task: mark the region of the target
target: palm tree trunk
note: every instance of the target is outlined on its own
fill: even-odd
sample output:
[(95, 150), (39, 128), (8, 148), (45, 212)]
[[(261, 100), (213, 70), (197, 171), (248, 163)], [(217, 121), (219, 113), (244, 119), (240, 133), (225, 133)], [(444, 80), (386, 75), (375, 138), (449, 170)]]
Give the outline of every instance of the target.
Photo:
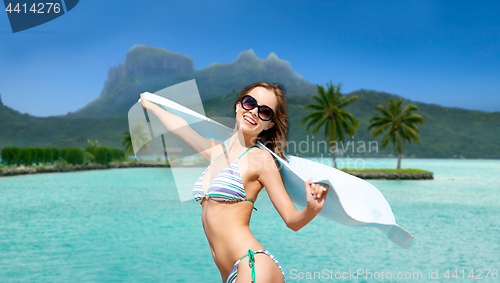
[(336, 168), (337, 168), (336, 161), (335, 152), (334, 150), (332, 155), (333, 159), (333, 167)]
[(398, 158), (397, 169), (401, 169), (401, 155), (402, 155), (399, 151), (398, 154)]
[[(336, 158), (335, 154), (336, 148), (335, 149), (332, 153), (333, 165), (334, 168), (337, 168), (336, 162)], [(330, 151), (331, 150), (333, 146), (332, 145), (331, 139), (329, 137), (329, 143), (328, 141), (329, 147)]]

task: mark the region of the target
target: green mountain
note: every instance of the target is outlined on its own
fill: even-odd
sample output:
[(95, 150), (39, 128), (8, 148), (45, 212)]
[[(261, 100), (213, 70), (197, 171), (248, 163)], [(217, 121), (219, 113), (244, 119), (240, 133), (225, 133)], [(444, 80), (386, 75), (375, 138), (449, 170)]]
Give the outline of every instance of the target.
[[(74, 146), (82, 148), (88, 139), (98, 140), (102, 145), (121, 148), (122, 133), (128, 130), (127, 114), (130, 107), (136, 102), (141, 91), (155, 91), (179, 82), (195, 78), (202, 97), (205, 110), (209, 117), (234, 117), (233, 107), (238, 91), (248, 84), (258, 81), (281, 82), (287, 89), (287, 104), (289, 116), (289, 153), (297, 152), (302, 156), (328, 156), (321, 145), (319, 153), (316, 144), (324, 138), (320, 135), (313, 138), (298, 121), (309, 112), (303, 109), (304, 104), (312, 103), (311, 95), (316, 93), (316, 87), (305, 80), (292, 70), (289, 63), (281, 60), (272, 53), (264, 60), (260, 59), (251, 51), (243, 51), (236, 61), (226, 64), (213, 64), (201, 70), (194, 70), (194, 62), (186, 55), (170, 52), (165, 49), (136, 45), (128, 52), (126, 62), (110, 69), (107, 80), (99, 98), (91, 102), (74, 113), (65, 116), (43, 117), (35, 117), (28, 114), (22, 114), (0, 102), (0, 147), (11, 146), (46, 146), (65, 147)], [(485, 158), (500, 159), (500, 112), (486, 112), (445, 107), (403, 99), (405, 105), (413, 102), (419, 107), (417, 112), (426, 118), (424, 126), (419, 125), (421, 145), (411, 144), (404, 147), (403, 156), (426, 158)], [(350, 146), (343, 156), (378, 157), (394, 154), (391, 147), (376, 150), (372, 146), (372, 152), (367, 152), (371, 134), (366, 131), (370, 117), (380, 114), (373, 107), (378, 104), (386, 104), (389, 98), (397, 99), (397, 95), (370, 90), (357, 90), (346, 95), (358, 95), (359, 101), (347, 107), (359, 120), (361, 125), (354, 138), (346, 141), (354, 142), (355, 147)], [(299, 146), (304, 147), (309, 143), (309, 153), (300, 153)], [(360, 144), (364, 142), (367, 146), (364, 153)], [(381, 138), (376, 139), (380, 145)], [(312, 145), (316, 146), (312, 153)]]
[(0, 104), (0, 148), (7, 146), (17, 146), (21, 147), (32, 146), (77, 147), (83, 148), (83, 144), (87, 143), (87, 139), (99, 140), (104, 145), (112, 145), (115, 147), (121, 147), (122, 132), (129, 129), (127, 119), (122, 118), (104, 119), (81, 118), (77, 119), (69, 119), (60, 116), (54, 117), (35, 117), (28, 114), (23, 114), (9, 107)]
[[(439, 105), (425, 103), (404, 99), (403, 107), (411, 103), (415, 103), (419, 110), (414, 112), (421, 115), (425, 118), (424, 125), (417, 125), (420, 131), (420, 145), (413, 143), (405, 146), (403, 153), (406, 156), (414, 155), (419, 157), (440, 158), (456, 157), (475, 158), (488, 158), (500, 159), (500, 112), (487, 112), (450, 107), (443, 107)], [(389, 98), (396, 100), (398, 96), (383, 92), (360, 90), (349, 93), (349, 95), (358, 95), (360, 101), (345, 108), (358, 117), (361, 124), (360, 128), (357, 132), (356, 139), (370, 140), (371, 133), (366, 132), (370, 117), (381, 115), (373, 106), (379, 104), (386, 105)], [(377, 139), (380, 143), (382, 138)], [(390, 151), (394, 153), (391, 146)]]
[(235, 90), (240, 90), (250, 84), (258, 81), (279, 82), (286, 86), (288, 93), (295, 94), (310, 95), (314, 94), (316, 90), (315, 86), (308, 82), (297, 73), (293, 71), (289, 62), (279, 59), (273, 52), (264, 60), (258, 58), (252, 50), (241, 52), (236, 61), (225, 64), (215, 63), (201, 70), (194, 70), (194, 62), (189, 56), (169, 51), (165, 49), (141, 45), (134, 45), (127, 54), (125, 62), (115, 67), (110, 68), (105, 85), (99, 97), (73, 113), (68, 113), (67, 118), (80, 118), (84, 117), (101, 118), (108, 118), (127, 117), (128, 110), (138, 99), (140, 93), (145, 91), (154, 92), (177, 83), (196, 78), (197, 85), (203, 100), (223, 96)]
[[(403, 150), (403, 155), (422, 158), (473, 158), (500, 159), (500, 112), (486, 112), (456, 108), (443, 107), (435, 104), (428, 104), (404, 99), (403, 107), (411, 103), (415, 103), (419, 110), (414, 112), (421, 115), (425, 118), (424, 125), (418, 125), (420, 132), (420, 146), (415, 143), (406, 145)], [(359, 101), (345, 108), (357, 117), (360, 123), (360, 127), (356, 132), (356, 136), (346, 140), (344, 156), (376, 157), (387, 156), (394, 153), (391, 145), (384, 149), (380, 147), (382, 138), (378, 137), (373, 140), (377, 141), (378, 147), (373, 146), (370, 153), (368, 145), (371, 140), (371, 133), (366, 131), (371, 117), (380, 115), (374, 106), (380, 104), (385, 105), (390, 97), (395, 101), (399, 96), (387, 93), (370, 90), (359, 90), (345, 95), (349, 96), (357, 95)], [(295, 145), (296, 151), (301, 156), (320, 156), (322, 152), (324, 156), (332, 156), (327, 154), (321, 142), (319, 153), (317, 149), (318, 142), (324, 140), (320, 130), (315, 138), (311, 136), (312, 130), (305, 132), (305, 125), (300, 125), (300, 120), (308, 114), (310, 110), (304, 110), (303, 106), (314, 101), (310, 97), (298, 95), (287, 95), (287, 107), (289, 122), (289, 133), (287, 138), (290, 143)], [(234, 117), (234, 103), (238, 93), (232, 93), (222, 98), (216, 99), (210, 99), (203, 102), (206, 114), (212, 117)], [(300, 141), (304, 141), (301, 148), (305, 149), (309, 143), (309, 153), (301, 153), (300, 146)], [(289, 153), (294, 153), (294, 147), (289, 146)], [(362, 146), (363, 142), (366, 146), (364, 152)], [(347, 142), (351, 142), (348, 148)]]

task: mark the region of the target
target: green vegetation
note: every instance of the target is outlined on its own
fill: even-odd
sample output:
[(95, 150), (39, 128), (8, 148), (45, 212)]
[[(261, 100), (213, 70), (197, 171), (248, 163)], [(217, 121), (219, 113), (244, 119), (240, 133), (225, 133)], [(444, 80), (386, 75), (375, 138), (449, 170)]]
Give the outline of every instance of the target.
[(69, 163), (75, 165), (80, 165), (84, 163), (84, 155), (82, 150), (78, 148), (67, 148), (66, 151), (65, 160)]
[(86, 163), (90, 163), (95, 161), (95, 158), (93, 154), (87, 151), (84, 151), (84, 162)]
[(99, 146), (101, 146), (101, 145), (98, 141), (98, 140), (93, 141), (89, 139), (87, 140), (87, 144), (84, 145), (84, 160), (86, 160), (86, 162), (95, 162), (96, 151)]
[(1, 154), (0, 152), (2, 164), (9, 166), (14, 164), (18, 165), (19, 161), (20, 153), (20, 148), (18, 147), (7, 147), (2, 149)]
[(96, 152), (95, 157), (96, 155), (96, 162), (101, 164), (105, 164), (110, 162), (112, 157), (111, 154), (110, 150), (106, 147), (101, 147), (97, 148), (95, 152)]
[(45, 158), (44, 162), (47, 163), (53, 163), (54, 161), (54, 151), (56, 150), (49, 148), (43, 148), (43, 150)]
[(17, 159), (19, 160), (19, 164), (27, 166), (32, 164), (32, 152), (31, 148), (23, 148), (20, 150), (19, 157), (15, 159)]
[[(126, 159), (124, 151), (120, 149), (107, 147), (94, 146), (87, 146), (85, 151), (75, 147), (59, 149), (55, 148), (35, 148), (27, 147), (23, 148), (15, 147), (5, 147), (1, 149), (1, 164), (9, 167), (22, 165), (26, 166), (55, 164), (59, 163), (61, 164), (65, 163), (74, 165), (79, 164), (84, 164), (94, 162), (105, 164), (115, 161), (125, 161)], [(39, 152), (43, 152), (43, 160), (38, 154)]]
[[(405, 145), (404, 157), (431, 158), (471, 158), (500, 159), (500, 112), (493, 113), (455, 108), (450, 108), (403, 99), (403, 107), (407, 104), (414, 103), (418, 108), (419, 114), (426, 118), (425, 125), (420, 131), (419, 139), (422, 146), (418, 146), (414, 143)], [(308, 140), (308, 144), (317, 143), (317, 139), (313, 140), (299, 120), (309, 114), (302, 106), (314, 102), (311, 97), (299, 95), (287, 95), (287, 107), (289, 115), (289, 133), (287, 137), (288, 141), (297, 144), (296, 149), (292, 146), (288, 148), (288, 153), (294, 155), (298, 154), (302, 157), (323, 156), (331, 156), (323, 144), (318, 144), (319, 149), (310, 150), (306, 152), (299, 151), (299, 142)], [(357, 118), (362, 128), (368, 127), (370, 118), (379, 115), (379, 111), (373, 107), (390, 98), (396, 100), (398, 96), (382, 92), (362, 90), (349, 93), (347, 97), (358, 96), (358, 102), (345, 108)], [(381, 137), (371, 138), (371, 133), (365, 130), (356, 132), (355, 138), (346, 137), (346, 143), (351, 143), (349, 147), (344, 151), (343, 156), (378, 157), (386, 157), (394, 152), (392, 148), (381, 148)], [(234, 92), (224, 97), (202, 101), (208, 117), (234, 117), (233, 106), (238, 93)], [(367, 143), (366, 150), (357, 145), (361, 142)], [(369, 141), (374, 141), (375, 146), (370, 149), (368, 145)], [(352, 147), (353, 142), (356, 146)]]
[[(426, 118), (424, 127), (420, 129), (419, 135), (420, 147), (415, 143), (404, 145), (404, 157), (433, 158), (469, 158), (500, 159), (500, 112), (486, 112), (446, 107), (403, 99), (403, 107), (413, 102), (418, 108), (418, 113)], [(89, 118), (69, 119), (65, 117), (34, 117), (27, 114), (22, 114), (6, 106), (0, 106), (0, 148), (16, 146), (19, 148), (24, 147), (60, 148), (75, 147), (83, 148), (88, 139), (97, 140), (103, 145), (115, 148), (122, 148), (123, 132), (129, 130), (126, 112), (121, 114), (126, 117), (102, 120)], [(288, 141), (295, 143), (297, 148), (289, 147), (288, 153), (294, 155), (298, 154), (302, 157), (313, 156), (331, 156), (324, 144), (319, 144), (319, 149), (302, 152), (298, 150), (299, 142), (308, 140), (308, 144), (317, 143), (318, 136), (314, 140), (299, 121), (310, 112), (302, 106), (315, 102), (311, 97), (303, 95), (293, 95), (287, 94), (287, 107), (289, 115), (289, 130)], [(345, 95), (349, 97), (358, 96), (357, 102), (344, 108), (357, 118), (361, 128), (366, 129), (370, 124), (370, 118), (381, 114), (373, 107), (390, 98), (395, 100), (399, 97), (388, 93), (366, 90), (358, 90)], [(392, 147), (381, 148), (382, 137), (371, 138), (371, 132), (357, 130), (355, 138), (346, 137), (346, 144), (351, 143), (349, 148), (336, 157), (386, 157), (394, 152)], [(234, 117), (234, 105), (237, 95), (236, 91), (222, 97), (204, 100), (203, 105), (207, 115), (213, 117)], [(357, 143), (361, 141), (367, 143), (373, 140), (378, 147), (362, 150)], [(53, 161), (57, 161), (60, 155), (54, 151)], [(352, 147), (353, 141), (357, 146)]]
[(377, 116), (370, 118), (370, 125), (366, 130), (375, 129), (372, 133), (372, 139), (385, 131), (387, 131), (381, 143), (382, 148), (386, 147), (390, 140), (393, 145), (393, 147), (398, 157), (397, 169), (401, 169), (401, 160), (403, 147), (406, 142), (410, 143), (414, 139), (419, 145), (419, 130), (415, 124), (416, 123), (423, 125), (424, 118), (420, 115), (410, 113), (419, 109), (413, 104), (408, 105), (402, 111), (402, 98), (398, 98), (395, 104), (392, 99), (388, 100), (389, 109), (380, 104), (374, 107), (382, 113), (382, 116)]
[[(129, 108), (136, 103), (140, 93), (144, 91), (153, 92), (192, 78), (196, 80), (207, 116), (215, 117), (234, 117), (233, 107), (238, 91), (250, 84), (258, 81), (279, 82), (286, 86), (289, 127), (288, 141), (297, 144), (303, 141), (313, 143), (304, 124), (299, 123), (301, 119), (309, 114), (304, 105), (318, 102), (310, 97), (315, 94), (317, 88), (293, 71), (289, 62), (281, 60), (273, 53), (264, 60), (257, 57), (251, 50), (242, 52), (235, 61), (227, 64), (214, 64), (199, 70), (194, 70), (194, 62), (189, 56), (158, 48), (141, 45), (136, 45), (128, 52), (124, 63), (110, 68), (105, 85), (99, 97), (74, 113), (51, 117), (36, 117), (21, 113), (0, 103), (0, 148), (16, 146), (21, 147), (63, 148), (76, 147), (86, 150), (83, 146), (89, 139), (98, 140), (102, 146), (121, 148), (125, 131), (130, 131), (127, 116)], [(500, 159), (500, 112), (487, 112), (446, 107), (433, 104), (414, 102), (419, 110), (419, 114), (426, 118), (425, 125), (419, 132), (420, 145), (413, 143), (404, 146), (405, 157), (432, 158), (475, 158)], [(361, 127), (365, 128), (369, 126), (371, 117), (380, 115), (374, 106), (390, 99), (397, 100), (399, 96), (383, 92), (362, 89), (346, 94), (347, 98), (358, 97), (358, 102), (347, 106), (343, 109), (356, 117)], [(380, 145), (383, 137), (372, 137), (368, 131), (357, 131), (355, 138), (347, 136), (345, 140), (346, 145), (352, 144), (348, 149), (342, 147), (342, 152), (336, 156), (385, 157), (393, 153), (393, 149), (379, 147), (362, 149), (357, 146), (358, 142), (368, 142), (374, 140)], [(315, 149), (304, 152), (292, 147), (288, 148), (288, 154), (304, 156), (331, 156), (326, 143), (322, 141)], [(55, 162), (66, 155), (54, 150), (52, 160), (44, 153), (46, 163)], [(87, 162), (96, 158), (91, 152), (85, 151), (84, 157)], [(403, 104), (414, 103), (410, 100), (403, 99)], [(130, 154), (130, 146), (124, 149)]]
[(45, 163), (45, 153), (44, 149), (40, 148), (36, 147), (38, 148), (33, 148), (33, 152), (32, 150), (33, 156), (34, 154), (33, 161), (37, 164), (35, 165), (39, 165), (41, 163)]
[(125, 151), (125, 153), (127, 157), (133, 154), (133, 148), (131, 136), (129, 131), (124, 131), (123, 134), (122, 145)]
[(57, 148), (51, 148), (52, 153), (53, 155), (53, 159), (52, 163), (53, 165), (56, 160), (60, 160), (58, 159), (62, 156), (61, 152), (61, 149)]
[[(122, 144), (130, 154), (133, 152), (132, 144), (134, 144), (140, 148), (139, 152), (144, 153), (151, 147), (147, 143), (151, 140), (149, 130), (145, 128), (141, 123), (137, 123), (132, 126), (131, 133), (125, 132), (123, 133), (124, 135), (122, 142)], [(125, 134), (128, 133), (128, 137), (127, 134)]]
[[(316, 125), (312, 133), (313, 137), (323, 125), (324, 127), (324, 139), (327, 143), (330, 150), (338, 140), (343, 146), (345, 139), (344, 131), (347, 135), (354, 136), (355, 134), (355, 129), (359, 128), (359, 123), (355, 116), (350, 113), (343, 108), (357, 101), (359, 97), (355, 96), (348, 98), (344, 95), (340, 95), (340, 83), (336, 87), (331, 83), (326, 85), (328, 89), (326, 92), (323, 86), (317, 85), (318, 95), (311, 98), (319, 104), (308, 104), (304, 106), (304, 109), (311, 109), (315, 111), (305, 116), (301, 121), (301, 125), (310, 120), (306, 127), (306, 131), (308, 131), (310, 126)], [(338, 150), (336, 145), (333, 151), (332, 149), (333, 167), (337, 168), (335, 157), (335, 152)]]

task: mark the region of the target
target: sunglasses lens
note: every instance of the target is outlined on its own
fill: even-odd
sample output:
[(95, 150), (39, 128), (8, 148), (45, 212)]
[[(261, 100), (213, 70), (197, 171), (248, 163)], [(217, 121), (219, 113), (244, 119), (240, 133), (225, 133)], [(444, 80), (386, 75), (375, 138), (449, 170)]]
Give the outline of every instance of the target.
[(262, 120), (267, 121), (271, 120), (271, 119), (273, 115), (273, 110), (270, 108), (266, 106), (261, 106), (259, 110), (259, 116)]
[(256, 107), (257, 104), (255, 99), (253, 97), (249, 96), (244, 96), (241, 103), (243, 108), (247, 109), (245, 110), (250, 110)]

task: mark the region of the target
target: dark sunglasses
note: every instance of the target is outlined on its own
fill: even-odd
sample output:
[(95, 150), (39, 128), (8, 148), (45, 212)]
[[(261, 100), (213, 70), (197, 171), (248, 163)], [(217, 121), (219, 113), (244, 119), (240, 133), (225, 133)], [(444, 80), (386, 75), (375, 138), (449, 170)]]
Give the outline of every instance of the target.
[(261, 120), (265, 121), (269, 121), (273, 118), (274, 112), (271, 108), (265, 105), (258, 105), (256, 99), (249, 95), (246, 95), (242, 97), (240, 102), (242, 107), (246, 110), (251, 110), (255, 108), (256, 107), (258, 107), (258, 115)]

